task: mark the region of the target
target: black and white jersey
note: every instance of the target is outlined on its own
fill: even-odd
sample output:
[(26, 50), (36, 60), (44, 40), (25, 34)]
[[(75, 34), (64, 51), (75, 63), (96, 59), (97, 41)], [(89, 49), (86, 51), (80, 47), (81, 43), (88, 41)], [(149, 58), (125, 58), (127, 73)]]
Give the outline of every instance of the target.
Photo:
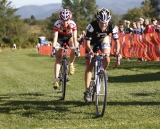
[(118, 35), (118, 27), (114, 24), (110, 22), (108, 23), (108, 27), (103, 31), (100, 29), (98, 23), (96, 19), (95, 21), (93, 21), (89, 24), (88, 25), (86, 28), (87, 31), (86, 36), (86, 40), (91, 40), (91, 45), (95, 44), (99, 42), (105, 37), (110, 34), (112, 34), (113, 39), (115, 40), (119, 38)]

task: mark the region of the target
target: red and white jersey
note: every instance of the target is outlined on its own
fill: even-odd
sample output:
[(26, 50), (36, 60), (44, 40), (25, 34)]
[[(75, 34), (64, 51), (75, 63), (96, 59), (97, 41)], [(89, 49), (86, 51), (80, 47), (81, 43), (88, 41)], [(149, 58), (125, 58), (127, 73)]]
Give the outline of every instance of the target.
[(66, 35), (71, 33), (76, 30), (77, 30), (77, 28), (76, 23), (72, 20), (70, 20), (70, 22), (67, 27), (67, 28), (64, 29), (62, 22), (62, 20), (57, 20), (54, 24), (53, 30), (56, 31), (58, 31), (59, 35), (60, 34)]

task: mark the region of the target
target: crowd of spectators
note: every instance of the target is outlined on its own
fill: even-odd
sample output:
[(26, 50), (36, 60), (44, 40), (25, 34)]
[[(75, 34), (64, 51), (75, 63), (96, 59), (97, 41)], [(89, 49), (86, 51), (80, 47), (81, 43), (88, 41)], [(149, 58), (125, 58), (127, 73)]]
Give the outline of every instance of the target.
[[(140, 18), (136, 21), (131, 22), (127, 20), (124, 20), (124, 23), (120, 23), (119, 26), (119, 35), (124, 34), (130, 34), (130, 38), (132, 38), (133, 34), (137, 34), (136, 35), (140, 40), (142, 39), (142, 35), (145, 34), (147, 34), (155, 32), (159, 33), (160, 31), (160, 19), (158, 20), (154, 18), (151, 19), (151, 21), (148, 19), (146, 19)], [(144, 60), (139, 58), (138, 60), (142, 61)], [(131, 42), (130, 43), (131, 45)]]
[(132, 34), (130, 33), (141, 34), (145, 34), (155, 32), (160, 32), (160, 19), (158, 20), (157, 20), (154, 18), (151, 19), (151, 23), (149, 20), (150, 19), (146, 19), (140, 18), (136, 21), (133, 21), (132, 23), (129, 21), (128, 20), (124, 20), (124, 23), (120, 23), (119, 26), (119, 33)]

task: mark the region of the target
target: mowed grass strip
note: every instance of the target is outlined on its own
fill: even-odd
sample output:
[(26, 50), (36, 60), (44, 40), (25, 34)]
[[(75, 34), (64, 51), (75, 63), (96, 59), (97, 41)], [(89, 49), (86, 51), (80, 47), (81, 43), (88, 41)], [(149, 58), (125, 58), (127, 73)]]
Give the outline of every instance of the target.
[(160, 61), (155, 61), (139, 62), (135, 59), (132, 60), (122, 59), (121, 64), (118, 68), (114, 69), (115, 59), (111, 57), (111, 63), (108, 69), (109, 80), (108, 81), (108, 103), (106, 112), (104, 118), (95, 118), (95, 106), (92, 104), (86, 104), (83, 99), (84, 85), (85, 57), (76, 58), (75, 65), (76, 70), (75, 75), (69, 76), (69, 82), (67, 82), (66, 101), (60, 101), (61, 92), (57, 90), (53, 90), (52, 86), (53, 78), (53, 67), (55, 59), (47, 55), (38, 55), (36, 49), (17, 50), (15, 51), (7, 50), (3, 50), (0, 53), (0, 123), (0, 129), (93, 129), (134, 129), (159, 129), (160, 127)]

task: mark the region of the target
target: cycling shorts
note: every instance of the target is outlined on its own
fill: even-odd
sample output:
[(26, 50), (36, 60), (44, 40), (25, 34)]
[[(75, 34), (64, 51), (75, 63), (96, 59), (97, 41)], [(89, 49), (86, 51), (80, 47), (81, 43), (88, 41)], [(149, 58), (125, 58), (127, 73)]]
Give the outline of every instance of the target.
[(72, 36), (72, 34), (71, 33), (66, 35), (58, 34), (58, 41), (57, 41), (62, 47), (63, 45), (63, 43), (67, 43), (69, 45), (68, 43), (69, 41)]
[[(96, 52), (100, 50), (105, 49), (105, 48), (110, 49), (111, 45), (110, 47), (111, 41), (111, 40), (109, 36), (107, 36), (102, 39), (97, 43), (91, 43), (91, 45), (93, 52)], [(87, 50), (86, 53), (88, 53)]]

